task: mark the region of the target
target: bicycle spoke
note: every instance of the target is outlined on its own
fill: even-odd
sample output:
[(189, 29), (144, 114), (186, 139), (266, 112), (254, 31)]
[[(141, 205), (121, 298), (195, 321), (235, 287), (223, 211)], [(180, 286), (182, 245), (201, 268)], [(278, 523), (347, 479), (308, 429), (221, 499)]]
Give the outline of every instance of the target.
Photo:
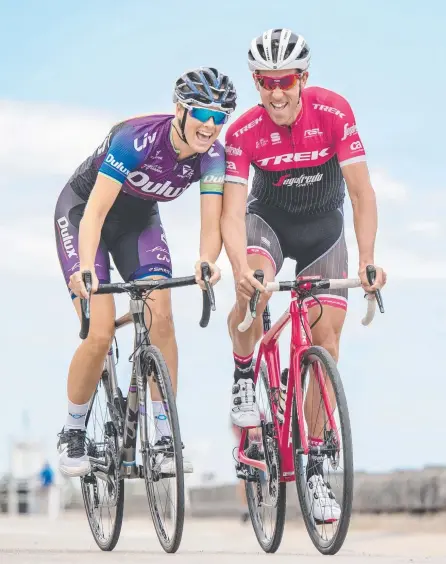
[(304, 428), (312, 453), (304, 455), (300, 448), (300, 436), (297, 427), (295, 406), (293, 416), (293, 447), (295, 454), (296, 484), (305, 524), (315, 546), (324, 554), (333, 554), (338, 551), (345, 538), (348, 528), (351, 512), (353, 470), (352, 461), (351, 436), (347, 409), (340, 379), (333, 359), (321, 347), (311, 347), (307, 355), (307, 364), (302, 372), (301, 378), (304, 408)]
[(105, 475), (102, 471), (93, 471), (81, 479), (81, 485), (85, 507), (91, 530), (98, 546), (103, 550), (113, 550), (119, 538), (122, 522), (124, 497), (123, 482), (119, 477), (119, 471), (116, 453), (116, 439), (106, 432), (114, 429), (107, 403), (106, 388), (103, 377), (98, 384), (92, 403), (88, 420), (87, 429), (88, 444), (87, 449), (89, 456), (102, 459), (105, 464), (106, 459), (111, 461), (110, 474)]
[[(267, 462), (265, 475), (252, 467), (246, 467), (247, 475), (252, 481), (247, 480), (245, 486), (248, 506), (252, 524), (258, 541), (265, 552), (275, 552), (278, 548), (282, 538), (284, 525), (286, 497), (285, 483), (280, 481), (280, 463), (272, 409), (273, 400), (269, 385), (266, 365), (262, 362), (256, 385), (256, 396), (263, 419), (263, 426), (264, 442), (262, 438), (260, 429), (256, 429), (258, 437), (248, 437), (245, 446), (245, 455), (251, 458), (258, 458)], [(264, 443), (265, 443), (268, 452), (264, 452)]]
[[(164, 436), (156, 442), (156, 438), (162, 436), (157, 430), (157, 426), (148, 401), (151, 392), (146, 384), (145, 399), (146, 410), (144, 414), (140, 412), (140, 436), (147, 495), (154, 525), (161, 545), (166, 552), (175, 552), (181, 541), (184, 519), (184, 482), (181, 441), (178, 419), (169, 373), (161, 354), (156, 347), (150, 346), (145, 353), (147, 356), (141, 369), (149, 369), (148, 381), (154, 380), (168, 420), (170, 435)], [(162, 473), (164, 462), (169, 472), (169, 476)]]

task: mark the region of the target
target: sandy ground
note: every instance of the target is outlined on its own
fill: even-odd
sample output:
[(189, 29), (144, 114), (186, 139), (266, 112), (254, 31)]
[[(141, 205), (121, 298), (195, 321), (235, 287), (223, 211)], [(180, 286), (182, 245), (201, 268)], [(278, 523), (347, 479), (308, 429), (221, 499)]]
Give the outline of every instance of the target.
[[(120, 541), (112, 553), (101, 552), (93, 540), (84, 513), (62, 514), (57, 520), (34, 516), (12, 517), (0, 516), (0, 564), (65, 564), (69, 563), (94, 564), (102, 562), (109, 564), (128, 562), (150, 564), (172, 558), (179, 564), (221, 563), (236, 564), (253, 562), (255, 558), (272, 558), (278, 564), (295, 562), (306, 564), (325, 558), (316, 551), (302, 526), (296, 522), (287, 522), (282, 543), (276, 555), (267, 555), (259, 548), (250, 523), (243, 525), (235, 520), (186, 520), (182, 543), (176, 555), (167, 555), (160, 547), (154, 531), (150, 517), (124, 520)], [(405, 516), (381, 517), (357, 516), (353, 519), (347, 539), (341, 551), (334, 557), (339, 564), (356, 564), (377, 562), (385, 564), (429, 562), (446, 564), (446, 514), (434, 516), (414, 517)]]

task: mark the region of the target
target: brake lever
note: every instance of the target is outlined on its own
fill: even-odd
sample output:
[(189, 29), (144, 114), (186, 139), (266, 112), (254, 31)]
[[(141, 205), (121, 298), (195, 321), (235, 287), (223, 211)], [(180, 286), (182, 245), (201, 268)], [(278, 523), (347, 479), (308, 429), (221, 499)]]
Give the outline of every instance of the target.
[(210, 279), (211, 271), (208, 263), (205, 262), (201, 264), (202, 279), (204, 282), (206, 290), (209, 300), (212, 311), (216, 311), (215, 296), (214, 291), (212, 286), (210, 283)]
[(90, 300), (92, 284), (92, 276), (90, 271), (84, 271), (82, 274), (82, 279), (87, 291), (89, 297), (87, 299), (83, 298), (80, 298), (81, 312), (81, 327), (79, 335), (81, 339), (85, 339), (88, 335), (90, 322)]
[[(376, 277), (376, 270), (374, 266), (369, 264), (366, 268), (366, 272), (368, 283), (371, 285), (373, 285), (375, 281)], [(379, 289), (376, 289), (374, 292), (379, 309), (381, 313), (384, 313), (384, 308), (381, 293)]]
[[(256, 290), (253, 296), (251, 297), (250, 302), (250, 310), (252, 318), (255, 319), (257, 314), (256, 309), (260, 296), (260, 291)], [(256, 270), (253, 275), (259, 282), (263, 284), (264, 278), (264, 274), (262, 270)]]

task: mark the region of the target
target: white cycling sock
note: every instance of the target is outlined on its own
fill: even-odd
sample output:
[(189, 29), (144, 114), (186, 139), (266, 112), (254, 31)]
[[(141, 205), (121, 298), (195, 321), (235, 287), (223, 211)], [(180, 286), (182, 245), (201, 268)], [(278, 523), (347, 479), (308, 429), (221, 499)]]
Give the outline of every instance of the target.
[(65, 425), (65, 429), (85, 429), (85, 417), (88, 410), (89, 402), (84, 404), (80, 405), (75, 404), (68, 400), (68, 413)]
[(167, 407), (164, 407), (162, 401), (153, 401), (152, 403), (155, 422), (155, 428), (156, 432), (155, 441), (156, 442), (163, 436), (171, 437), (171, 432), (169, 423), (167, 415)]

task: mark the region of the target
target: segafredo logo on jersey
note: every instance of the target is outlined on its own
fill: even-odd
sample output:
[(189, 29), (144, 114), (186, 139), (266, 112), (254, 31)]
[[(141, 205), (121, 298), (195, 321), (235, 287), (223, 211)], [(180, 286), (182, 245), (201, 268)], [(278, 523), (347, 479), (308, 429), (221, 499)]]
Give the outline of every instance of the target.
[(140, 138), (135, 138), (134, 141), (134, 146), (135, 150), (139, 152), (146, 148), (149, 143), (151, 144), (155, 141), (157, 133), (158, 132), (154, 132), (151, 136), (147, 131), (143, 136), (141, 141), (140, 142)]
[(260, 116), (236, 132), (234, 134), (235, 137), (239, 137), (242, 134), (246, 132), (250, 129), (251, 129), (257, 125), (262, 121), (262, 116)]
[(305, 186), (310, 185), (316, 182), (319, 182), (323, 177), (323, 173), (318, 173), (314, 175), (303, 175), (303, 174), (298, 177), (291, 178), (289, 174), (281, 176), (277, 183), (273, 183), (273, 185), (278, 187), (283, 186)]
[(321, 150), (310, 151), (312, 152), (290, 153), (266, 158), (258, 161), (259, 165), (262, 166), (272, 165), (277, 166), (283, 163), (289, 163), (307, 161), (313, 161), (325, 157), (329, 155), (329, 148), (325, 148)]
[(156, 183), (150, 180), (150, 177), (146, 173), (139, 171), (134, 171), (127, 177), (127, 181), (133, 186), (140, 189), (144, 193), (156, 195), (171, 199), (176, 198), (189, 187), (191, 183), (187, 183), (184, 187), (177, 187), (171, 186), (171, 182), (169, 181), (162, 183), (160, 182)]
[(313, 104), (314, 109), (316, 109), (330, 113), (332, 113), (341, 118), (345, 117), (345, 114), (343, 113), (339, 110), (335, 108), (324, 105), (318, 104)]
[(121, 172), (126, 176), (128, 176), (130, 172), (126, 167), (125, 168), (122, 161), (118, 162), (111, 153), (107, 155), (105, 162)]
[(242, 149), (239, 147), (235, 147), (231, 145), (229, 145), (225, 147), (226, 154), (236, 156), (241, 156), (242, 154)]
[(357, 133), (357, 128), (356, 124), (355, 124), (351, 126), (350, 127), (348, 123), (345, 123), (344, 126), (344, 134), (341, 140), (342, 141), (344, 141), (348, 137)]
[(58, 224), (62, 243), (67, 253), (68, 258), (77, 257), (78, 256), (71, 242), (74, 237), (73, 235), (70, 235), (68, 231), (69, 223), (66, 217), (64, 216), (56, 220)]

